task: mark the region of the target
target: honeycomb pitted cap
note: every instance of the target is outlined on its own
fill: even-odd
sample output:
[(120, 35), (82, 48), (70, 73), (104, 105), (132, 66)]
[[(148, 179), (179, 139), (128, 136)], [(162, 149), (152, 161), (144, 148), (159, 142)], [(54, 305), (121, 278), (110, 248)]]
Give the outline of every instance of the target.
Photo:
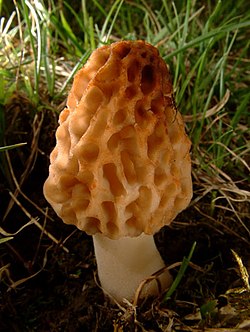
[(44, 185), (44, 195), (60, 218), (67, 224), (72, 224), (92, 235), (99, 232), (113, 239), (128, 236), (137, 236), (142, 233), (153, 234), (172, 221), (176, 215), (188, 206), (192, 196), (191, 163), (189, 152), (191, 144), (186, 134), (182, 117), (174, 105), (172, 95), (172, 85), (168, 69), (156, 48), (143, 41), (123, 41), (101, 47), (94, 51), (82, 69), (75, 75), (73, 85), (68, 97), (67, 106), (61, 113), (59, 119), (59, 126), (56, 132), (56, 145), (50, 156), (49, 176)]

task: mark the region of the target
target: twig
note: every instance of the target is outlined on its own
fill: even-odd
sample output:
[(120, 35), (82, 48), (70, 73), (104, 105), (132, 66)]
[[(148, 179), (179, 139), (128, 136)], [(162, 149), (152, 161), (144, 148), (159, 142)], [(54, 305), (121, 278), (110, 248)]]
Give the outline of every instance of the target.
[(205, 115), (202, 113), (200, 113), (196, 115), (184, 115), (184, 121), (187, 122), (193, 122), (198, 120), (202, 120), (203, 118), (207, 118), (212, 116), (219, 112), (220, 110), (224, 108), (225, 105), (228, 101), (230, 96), (230, 92), (228, 89), (225, 94), (221, 100), (219, 101), (217, 105), (206, 111)]
[(61, 246), (63, 250), (67, 253), (69, 253), (69, 251), (65, 246), (61, 245), (60, 241), (56, 239), (53, 235), (43, 228), (37, 220), (37, 219), (32, 217), (30, 213), (26, 210), (18, 200), (13, 193), (9, 192), (11, 193), (9, 193), (12, 199), (21, 209), (24, 213), (33, 223), (34, 224), (49, 238), (55, 243), (60, 246)]
[[(38, 115), (35, 116), (33, 124), (33, 137), (31, 145), (31, 153), (25, 165), (25, 169), (20, 178), (19, 183), (18, 183), (14, 173), (10, 158), (8, 151), (6, 151), (6, 156), (11, 174), (16, 187), (16, 189), (14, 193), (14, 197), (18, 197), (17, 196), (20, 191), (20, 189), (26, 178), (32, 169), (36, 159), (38, 140), (43, 121), (44, 115), (45, 114), (41, 113), (41, 119), (38, 118)], [(14, 202), (10, 201), (5, 213), (3, 220), (4, 221), (9, 213), (12, 207)]]

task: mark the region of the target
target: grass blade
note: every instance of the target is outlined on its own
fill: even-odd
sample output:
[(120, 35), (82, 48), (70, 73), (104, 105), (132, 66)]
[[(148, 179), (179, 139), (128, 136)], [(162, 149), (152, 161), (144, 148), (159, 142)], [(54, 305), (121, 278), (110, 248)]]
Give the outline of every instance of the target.
[(225, 33), (239, 29), (246, 28), (250, 26), (250, 21), (246, 21), (244, 22), (230, 24), (224, 27), (219, 27), (209, 32), (205, 35), (202, 35), (195, 38), (186, 44), (177, 49), (169, 54), (164, 56), (165, 61), (166, 60), (171, 58), (179, 53), (180, 53), (190, 48), (194, 47), (198, 47), (201, 43), (207, 39), (209, 39), (212, 37), (223, 38)]
[(171, 298), (172, 294), (174, 293), (181, 281), (191, 260), (192, 257), (196, 246), (196, 242), (194, 242), (187, 258), (185, 257), (184, 257), (181, 265), (177, 275), (175, 279), (169, 289), (165, 295), (163, 300), (162, 303), (164, 303)]
[(9, 145), (1, 147), (0, 148), (0, 152), (1, 152), (12, 149), (17, 148), (21, 146), (23, 146), (27, 144), (26, 142), (22, 143), (18, 143), (13, 145)]

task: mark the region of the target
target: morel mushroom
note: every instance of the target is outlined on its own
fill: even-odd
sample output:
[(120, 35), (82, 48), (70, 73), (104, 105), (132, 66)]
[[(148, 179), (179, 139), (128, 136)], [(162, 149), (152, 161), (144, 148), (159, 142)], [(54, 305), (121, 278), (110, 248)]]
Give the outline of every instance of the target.
[[(112, 297), (120, 302), (125, 298), (131, 301), (140, 282), (165, 265), (155, 245), (153, 235), (175, 218), (177, 214), (188, 206), (192, 196), (191, 165), (189, 152), (190, 148), (190, 141), (185, 132), (183, 121), (173, 102), (172, 93), (172, 86), (168, 69), (156, 48), (143, 41), (123, 41), (101, 47), (94, 51), (85, 65), (76, 75), (67, 102), (67, 107), (61, 112), (56, 133), (57, 144), (50, 156), (49, 176), (44, 185), (44, 195), (61, 219), (68, 224), (74, 224), (80, 229), (93, 236), (99, 279), (104, 290)], [(163, 289), (171, 284), (171, 277), (167, 269), (160, 277), (160, 282)], [(151, 282), (143, 294), (158, 294), (157, 282)]]

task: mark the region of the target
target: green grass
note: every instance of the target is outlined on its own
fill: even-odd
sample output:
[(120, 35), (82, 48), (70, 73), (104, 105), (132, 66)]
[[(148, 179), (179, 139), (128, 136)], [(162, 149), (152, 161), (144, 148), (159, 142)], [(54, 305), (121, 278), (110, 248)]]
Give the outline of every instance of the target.
[[(214, 162), (217, 167), (222, 167), (229, 152), (223, 148), (223, 144), (228, 146), (237, 130), (242, 117), (246, 117), (246, 106), (249, 101), (250, 93), (247, 93), (247, 78), (240, 74), (245, 72), (249, 42), (243, 43), (245, 31), (250, 24), (250, 17), (245, 10), (244, 1), (238, 1), (231, 11), (223, 1), (218, 1), (215, 7), (209, 2), (200, 6), (192, 1), (179, 2), (158, 1), (155, 9), (141, 1), (128, 3), (118, 0), (109, 5), (96, 0), (91, 2), (83, 1), (74, 8), (67, 2), (57, 3), (51, 0), (49, 9), (40, 1), (39, 6), (23, 0), (2, 20), (1, 44), (3, 48), (0, 59), (1, 67), (0, 74), (1, 79), (0, 100), (3, 105), (15, 90), (22, 90), (36, 106), (43, 104), (47, 96), (53, 99), (62, 97), (72, 77), (96, 47), (114, 40), (125, 39), (144, 39), (159, 47), (160, 52), (171, 68), (177, 104), (183, 114), (192, 114), (194, 119), (189, 128), (195, 150), (202, 140), (202, 134), (207, 127)], [(206, 117), (207, 111), (222, 99), (228, 89), (236, 95), (231, 97), (231, 102), (237, 107), (233, 115), (225, 108), (221, 109), (217, 115), (228, 114), (230, 118), (220, 118), (213, 124), (214, 118)], [(242, 85), (244, 95), (238, 96), (235, 84)], [(66, 59), (66, 73), (62, 65), (61, 59)], [(60, 69), (67, 78), (59, 76)], [(234, 75), (236, 79), (233, 83), (230, 75)], [(241, 146), (241, 153), (245, 149)], [(19, 44), (15, 43), (18, 38)]]
[[(249, 116), (250, 84), (249, 45), (250, 11), (245, 0), (236, 1), (231, 3), (227, 1), (196, 1), (192, 0), (180, 1), (157, 0), (151, 3), (144, 0), (126, 1), (83, 0), (78, 2), (66, 1), (41, 1), (22, 0), (10, 2), (0, 1), (0, 155), (2, 176), (11, 178), (8, 161), (4, 152), (9, 146), (19, 148), (22, 143), (13, 137), (11, 142), (6, 141), (6, 110), (17, 97), (22, 96), (32, 107), (29, 115), (31, 119), (48, 109), (58, 113), (59, 105), (65, 101), (75, 73), (87, 60), (92, 51), (99, 46), (123, 39), (143, 39), (155, 45), (168, 65), (172, 75), (176, 103), (186, 122), (186, 128), (193, 144), (192, 151), (194, 190), (194, 198), (191, 204), (196, 211), (214, 220), (215, 211), (227, 212), (228, 227), (236, 228), (235, 232), (248, 241), (250, 230), (244, 218), (247, 212), (242, 211), (250, 197), (248, 185), (249, 177)], [(202, 211), (202, 203), (207, 207)]]
[(184, 257), (181, 265), (178, 271), (178, 273), (170, 287), (167, 291), (163, 298), (162, 303), (166, 303), (171, 297), (177, 288), (181, 281), (187, 269), (192, 257), (196, 246), (196, 242), (194, 242), (187, 258), (185, 257)]

